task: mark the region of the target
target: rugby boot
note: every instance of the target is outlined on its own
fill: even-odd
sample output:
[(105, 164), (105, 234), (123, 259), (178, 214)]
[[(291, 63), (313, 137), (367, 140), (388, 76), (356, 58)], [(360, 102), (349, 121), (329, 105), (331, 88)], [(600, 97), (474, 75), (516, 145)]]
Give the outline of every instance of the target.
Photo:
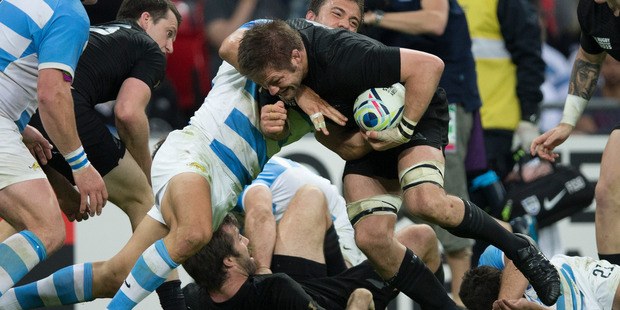
[(531, 237), (520, 233), (515, 233), (515, 235), (526, 240), (530, 245), (517, 251), (517, 258), (512, 260), (515, 265), (528, 280), (530, 284), (535, 290), (539, 298), (545, 305), (550, 306), (554, 305), (561, 294), (561, 285), (559, 275), (556, 269), (544, 255), (537, 246)]

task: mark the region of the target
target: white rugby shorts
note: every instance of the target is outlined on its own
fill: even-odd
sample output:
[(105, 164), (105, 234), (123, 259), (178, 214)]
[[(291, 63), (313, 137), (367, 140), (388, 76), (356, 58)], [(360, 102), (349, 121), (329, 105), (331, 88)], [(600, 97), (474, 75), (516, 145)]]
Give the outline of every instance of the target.
[(0, 190), (13, 184), (29, 180), (46, 178), (45, 174), (37, 162), (23, 142), (21, 134), (13, 121), (5, 117), (0, 115)]
[(155, 205), (148, 213), (151, 217), (166, 225), (161, 213), (161, 201), (171, 178), (179, 174), (189, 172), (201, 175), (208, 181), (211, 187), (211, 209), (213, 217), (213, 230), (217, 229), (228, 211), (235, 206), (237, 197), (241, 192), (243, 188), (228, 168), (209, 147), (210, 141), (198, 130), (189, 126), (182, 130), (175, 130), (169, 134), (166, 141), (161, 146), (153, 160), (151, 172), (151, 177), (155, 201)]

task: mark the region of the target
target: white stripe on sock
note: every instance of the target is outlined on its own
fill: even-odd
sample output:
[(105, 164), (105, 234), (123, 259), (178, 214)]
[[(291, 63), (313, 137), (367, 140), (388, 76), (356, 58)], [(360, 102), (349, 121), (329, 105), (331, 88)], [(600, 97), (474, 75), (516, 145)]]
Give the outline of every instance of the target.
[(53, 278), (45, 279), (36, 282), (38, 295), (46, 306), (56, 306), (61, 305), (61, 301), (57, 295), (57, 291), (56, 290), (55, 285), (50, 285), (49, 281), (53, 283)]
[(78, 300), (82, 301), (85, 300), (84, 295), (84, 264), (78, 264), (73, 266), (73, 273), (74, 278), (73, 280), (74, 288), (75, 296), (76, 294)]
[(0, 297), (0, 309), (7, 310), (22, 310), (22, 309), (17, 300), (14, 289), (9, 289), (5, 294)]
[(156, 250), (155, 245), (150, 246), (142, 256), (147, 265), (152, 272), (156, 275), (162, 278), (167, 278), (172, 269)]
[(13, 251), (17, 254), (27, 267), (29, 271), (30, 270), (39, 263), (39, 258), (38, 254), (28, 240), (22, 235), (18, 233), (8, 238), (4, 243), (13, 249)]
[[(7, 289), (13, 287), (15, 284), (10, 276), (5, 269), (0, 266), (0, 288)], [(1, 290), (0, 292), (1, 294)]]
[(131, 289), (125, 284), (121, 284), (121, 290), (128, 298), (137, 303), (143, 299), (151, 293), (151, 291), (146, 290), (140, 286), (131, 273), (130, 273), (125, 281), (131, 285)]

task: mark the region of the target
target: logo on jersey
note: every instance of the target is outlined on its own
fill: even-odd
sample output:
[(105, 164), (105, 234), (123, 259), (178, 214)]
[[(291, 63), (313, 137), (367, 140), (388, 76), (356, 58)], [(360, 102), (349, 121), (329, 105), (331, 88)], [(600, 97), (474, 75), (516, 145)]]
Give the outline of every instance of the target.
[(35, 162), (30, 166), (29, 167), (29, 168), (35, 171), (38, 169), (41, 169), (40, 165), (36, 162)]
[(207, 171), (206, 170), (203, 166), (195, 162), (193, 162), (188, 165), (189, 167), (193, 167), (198, 169), (202, 171), (203, 172)]
[(611, 50), (612, 48), (610, 41), (610, 38), (606, 38), (594, 37), (594, 38), (600, 47), (607, 50)]

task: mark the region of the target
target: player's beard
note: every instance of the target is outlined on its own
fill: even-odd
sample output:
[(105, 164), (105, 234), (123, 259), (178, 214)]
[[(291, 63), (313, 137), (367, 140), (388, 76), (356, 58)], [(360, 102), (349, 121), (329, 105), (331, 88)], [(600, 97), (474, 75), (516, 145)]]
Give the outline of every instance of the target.
[(248, 275), (252, 275), (256, 274), (256, 267), (252, 258), (248, 257), (247, 258), (243, 257), (244, 258), (239, 257), (239, 264), (239, 268), (246, 272)]

